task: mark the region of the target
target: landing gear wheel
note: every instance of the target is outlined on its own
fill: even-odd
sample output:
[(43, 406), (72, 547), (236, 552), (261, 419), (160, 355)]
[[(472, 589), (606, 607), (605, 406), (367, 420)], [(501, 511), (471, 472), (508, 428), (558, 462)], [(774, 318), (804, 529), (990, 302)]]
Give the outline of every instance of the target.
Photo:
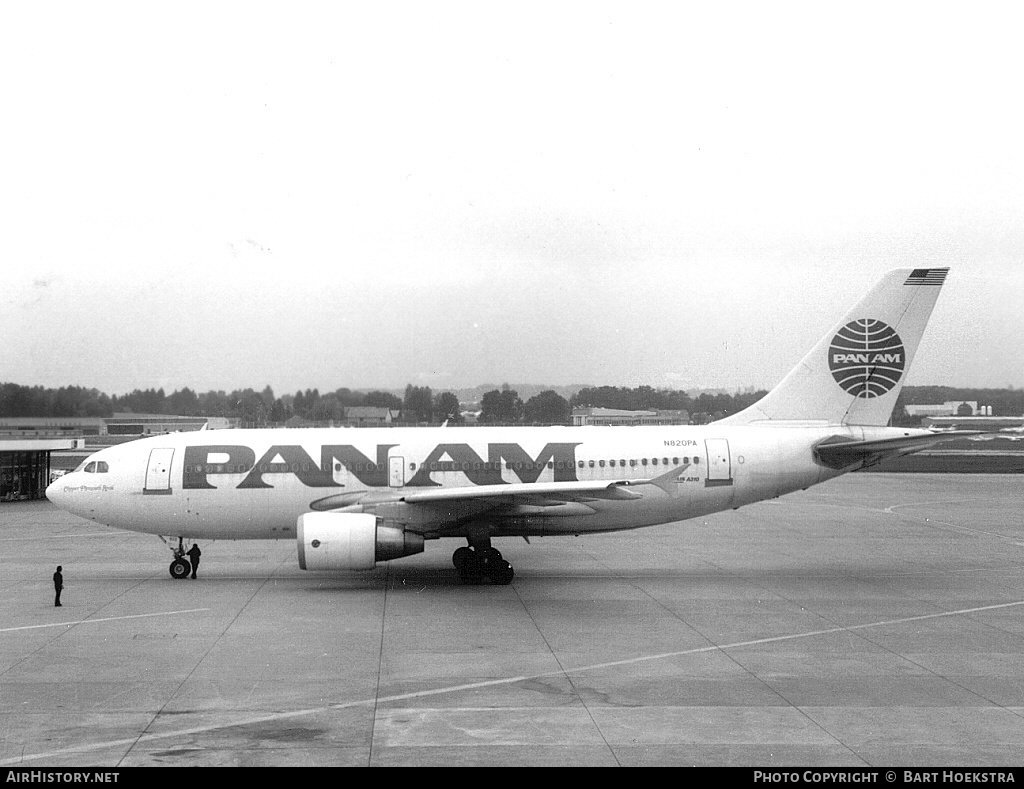
[(452, 560), (458, 572), (461, 581), (466, 584), (475, 585), (481, 584), (486, 579), (497, 585), (509, 585), (514, 577), (514, 571), (510, 563), (504, 560), (499, 550), (488, 545), (475, 547), (460, 547), (453, 553)]
[(460, 580), (464, 583), (472, 585), (476, 585), (482, 583), (485, 577), (485, 568), (476, 551), (466, 549), (469, 555), (463, 555), (464, 559), (461, 565), (458, 569)]
[(176, 579), (182, 579), (188, 577), (191, 572), (191, 566), (189, 562), (180, 558), (176, 558), (170, 565), (169, 570), (172, 577)]
[(501, 560), (489, 568), (488, 574), (492, 582), (498, 585), (506, 585), (510, 584), (514, 577), (514, 570), (509, 562)]
[(468, 562), (474, 560), (474, 552), (469, 548), (464, 546), (459, 548), (453, 553), (452, 560), (454, 566), (461, 572)]
[(498, 564), (503, 560), (500, 552), (496, 549), (491, 547), (477, 549), (476, 553), (487, 572), (490, 568)]

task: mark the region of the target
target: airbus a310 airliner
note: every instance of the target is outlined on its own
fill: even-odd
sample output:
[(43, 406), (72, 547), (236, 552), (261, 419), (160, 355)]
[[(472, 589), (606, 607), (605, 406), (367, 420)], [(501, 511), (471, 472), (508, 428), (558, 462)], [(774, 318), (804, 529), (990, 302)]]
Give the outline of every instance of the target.
[(733, 416), (702, 426), (585, 427), (442, 427), (219, 430), (161, 435), (103, 449), (48, 487), (46, 496), (66, 511), (114, 527), (178, 539), (170, 572), (177, 579), (191, 571), (182, 549), (184, 539), (296, 539), (300, 568), (321, 571), (368, 570), (376, 563), (423, 552), (425, 540), (449, 537), (467, 540), (451, 557), (463, 581), (509, 584), (514, 569), (491, 544), (494, 538), (584, 534), (628, 529), (686, 520), (801, 490), (890, 456), (913, 453), (949, 438), (949, 433), (886, 427), (948, 268), (891, 270), (763, 399)]

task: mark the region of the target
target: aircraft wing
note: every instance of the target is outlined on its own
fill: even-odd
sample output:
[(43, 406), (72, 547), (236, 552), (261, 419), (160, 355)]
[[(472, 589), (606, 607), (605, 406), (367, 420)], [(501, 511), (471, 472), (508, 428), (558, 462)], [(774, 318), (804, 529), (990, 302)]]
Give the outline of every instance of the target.
[(687, 463), (675, 467), (656, 477), (636, 479), (602, 480), (507, 484), (457, 487), (453, 488), (435, 488), (402, 494), (401, 500), (411, 504), (432, 502), (495, 498), (509, 500), (532, 498), (567, 501), (578, 501), (586, 499), (629, 500), (644, 498), (641, 493), (631, 489), (646, 485), (654, 485), (671, 494), (680, 477), (691, 465)]
[(953, 433), (949, 432), (911, 435), (894, 438), (852, 441), (840, 436), (817, 443), (813, 451), (819, 461), (832, 468), (844, 468), (855, 464), (872, 465), (889, 457), (911, 454), (954, 439), (976, 435), (981, 431), (960, 431)]
[(643, 494), (636, 489), (645, 485), (654, 485), (671, 493), (686, 466), (681, 466), (654, 478), (530, 483), (518, 483), (450, 488), (436, 488), (400, 494), (393, 502), (363, 502), (364, 509), (407, 524), (408, 528), (425, 531), (436, 530), (443, 532), (456, 530), (463, 522), (478, 518), (486, 513), (488, 517), (499, 519), (510, 517), (538, 515), (553, 518), (595, 514), (593, 503), (599, 500), (627, 501), (643, 499)]
[(491, 517), (501, 517), (540, 514), (550, 517), (593, 514), (594, 510), (589, 504), (599, 500), (626, 501), (643, 499), (643, 495), (637, 488), (652, 484), (671, 494), (689, 464), (683, 464), (653, 478), (501, 484), (374, 493), (339, 494), (312, 502), (311, 509), (319, 511), (352, 512), (371, 512), (404, 524), (416, 531), (447, 530), (455, 528), (462, 522), (489, 513)]

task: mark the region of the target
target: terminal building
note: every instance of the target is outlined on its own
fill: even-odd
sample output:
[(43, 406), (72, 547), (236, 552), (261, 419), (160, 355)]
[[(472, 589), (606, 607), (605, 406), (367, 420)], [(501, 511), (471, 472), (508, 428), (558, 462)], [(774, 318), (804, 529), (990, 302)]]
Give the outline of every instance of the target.
[(909, 417), (916, 417), (923, 420), (929, 418), (959, 416), (991, 416), (991, 406), (979, 406), (978, 401), (947, 401), (940, 404), (909, 404), (904, 406)]
[(37, 499), (43, 498), (47, 484), (59, 474), (76, 468), (85, 458), (102, 448), (147, 436), (173, 432), (232, 427), (231, 419), (123, 413), (108, 417), (38, 417), (0, 418), (0, 502)]
[(84, 450), (85, 438), (57, 431), (28, 431), (10, 432), (0, 428), (0, 502), (37, 499), (44, 498), (45, 489), (50, 480), (52, 452), (71, 453)]
[(232, 420), (219, 417), (185, 416), (154, 414), (117, 413), (110, 417), (0, 417), (0, 431), (9, 432), (54, 431), (77, 432), (86, 437), (107, 436), (126, 436), (133, 438), (183, 431), (226, 428), (235, 426)]
[(1024, 417), (996, 416), (955, 416), (925, 417), (922, 422), (923, 426), (930, 428), (949, 430), (978, 430), (986, 432), (1002, 431), (1019, 433), (1024, 427)]
[(944, 430), (977, 430), (987, 432), (1003, 431), (1019, 432), (1024, 425), (1024, 416), (993, 416), (991, 405), (980, 405), (975, 401), (948, 401), (941, 404), (921, 404), (905, 405), (907, 416), (919, 418), (922, 427)]

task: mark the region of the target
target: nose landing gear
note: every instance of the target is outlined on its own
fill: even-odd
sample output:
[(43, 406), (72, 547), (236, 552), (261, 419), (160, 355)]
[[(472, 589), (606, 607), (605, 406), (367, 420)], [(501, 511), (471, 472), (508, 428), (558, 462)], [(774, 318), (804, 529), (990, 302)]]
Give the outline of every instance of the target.
[(179, 537), (178, 547), (171, 549), (175, 559), (171, 563), (169, 569), (170, 575), (176, 579), (180, 579), (188, 577), (191, 572), (191, 563), (185, 558), (186, 553), (183, 546), (183, 538)]

